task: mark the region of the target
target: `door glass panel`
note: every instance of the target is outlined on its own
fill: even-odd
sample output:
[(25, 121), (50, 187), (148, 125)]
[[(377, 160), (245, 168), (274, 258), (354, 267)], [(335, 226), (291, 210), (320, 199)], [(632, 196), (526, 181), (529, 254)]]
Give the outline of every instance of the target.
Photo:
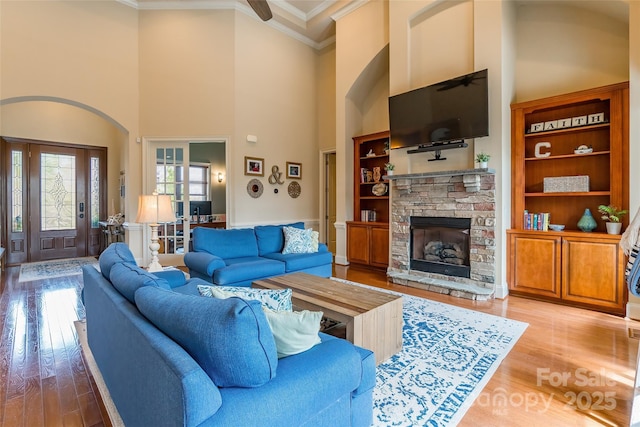
[[(183, 201), (183, 177), (184, 173), (183, 156), (183, 150), (180, 148), (156, 148), (156, 189), (158, 194), (171, 196), (176, 214), (179, 210), (178, 203)], [(160, 246), (160, 254), (172, 254), (184, 252), (184, 226), (179, 219), (179, 223), (169, 224), (161, 224), (159, 234)]]
[[(99, 228), (100, 206), (100, 179), (99, 158), (95, 157), (90, 157), (90, 198), (91, 202), (90, 209), (91, 228)], [(114, 208), (112, 205), (112, 211)], [(111, 213), (115, 215), (115, 212)]]
[(21, 151), (14, 150), (16, 151), (12, 151), (12, 174), (11, 178), (12, 186), (12, 209), (11, 213), (12, 223), (12, 232), (23, 232), (23, 224), (22, 220), (23, 214), (23, 156)]
[(40, 196), (41, 206), (41, 231), (76, 229), (76, 167), (75, 156), (49, 153), (42, 153), (40, 158), (41, 166), (41, 192)]

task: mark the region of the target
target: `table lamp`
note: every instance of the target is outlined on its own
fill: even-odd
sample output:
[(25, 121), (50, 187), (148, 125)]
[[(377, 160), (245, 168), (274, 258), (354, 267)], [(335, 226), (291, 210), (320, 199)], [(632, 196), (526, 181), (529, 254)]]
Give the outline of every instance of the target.
[(175, 222), (176, 218), (172, 206), (170, 196), (166, 195), (158, 195), (156, 191), (151, 195), (143, 195), (139, 196), (139, 204), (136, 222), (149, 224), (151, 231), (151, 242), (149, 246), (152, 254), (152, 258), (147, 270), (151, 272), (159, 271), (163, 269), (158, 258), (158, 251), (160, 247), (158, 236), (158, 227), (160, 223)]

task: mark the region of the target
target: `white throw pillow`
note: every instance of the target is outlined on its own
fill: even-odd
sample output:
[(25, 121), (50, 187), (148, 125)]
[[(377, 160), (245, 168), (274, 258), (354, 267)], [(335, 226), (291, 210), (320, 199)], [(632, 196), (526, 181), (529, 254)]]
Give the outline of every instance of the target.
[(274, 311), (263, 307), (268, 322), (271, 328), (275, 341), (278, 357), (281, 358), (303, 352), (320, 343), (321, 340), (319, 336), (320, 324), (324, 312), (303, 310), (299, 312), (295, 311)]

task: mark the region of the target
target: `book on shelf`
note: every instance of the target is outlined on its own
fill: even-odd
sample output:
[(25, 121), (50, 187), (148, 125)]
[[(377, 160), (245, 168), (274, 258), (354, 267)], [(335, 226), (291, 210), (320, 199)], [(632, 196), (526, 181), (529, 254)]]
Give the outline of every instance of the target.
[(538, 213), (529, 213), (526, 209), (524, 212), (524, 230), (549, 231), (550, 215), (548, 212)]
[(376, 222), (377, 220), (377, 214), (375, 210), (361, 210), (361, 221), (364, 222)]

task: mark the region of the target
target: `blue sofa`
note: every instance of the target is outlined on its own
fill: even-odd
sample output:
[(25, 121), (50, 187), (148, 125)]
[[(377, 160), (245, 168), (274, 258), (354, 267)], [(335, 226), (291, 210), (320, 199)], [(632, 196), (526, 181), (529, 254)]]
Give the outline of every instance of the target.
[[(259, 302), (232, 298), (221, 300), (198, 296), (197, 285), (207, 283), (199, 279), (186, 280), (181, 271), (151, 274), (137, 267), (126, 243), (113, 243), (100, 256), (100, 272), (90, 266), (83, 268), (87, 332), (89, 346), (120, 415), (126, 426), (369, 426), (372, 422), (372, 391), (375, 384), (375, 359), (372, 352), (353, 345), (347, 341), (320, 333), (321, 342), (305, 352), (279, 359), (273, 357), (272, 337)], [(212, 364), (206, 360), (212, 355), (225, 361)]]
[[(284, 225), (269, 225), (242, 229), (215, 229), (196, 227), (193, 232), (193, 250), (184, 255), (184, 262), (188, 269), (191, 277), (200, 278), (217, 285), (250, 287), (253, 281), (293, 272), (303, 272), (324, 277), (330, 277), (332, 273), (332, 255), (325, 244), (319, 243), (317, 253), (282, 253), (285, 242), (283, 231)], [(298, 222), (286, 225), (304, 230), (304, 222)]]

